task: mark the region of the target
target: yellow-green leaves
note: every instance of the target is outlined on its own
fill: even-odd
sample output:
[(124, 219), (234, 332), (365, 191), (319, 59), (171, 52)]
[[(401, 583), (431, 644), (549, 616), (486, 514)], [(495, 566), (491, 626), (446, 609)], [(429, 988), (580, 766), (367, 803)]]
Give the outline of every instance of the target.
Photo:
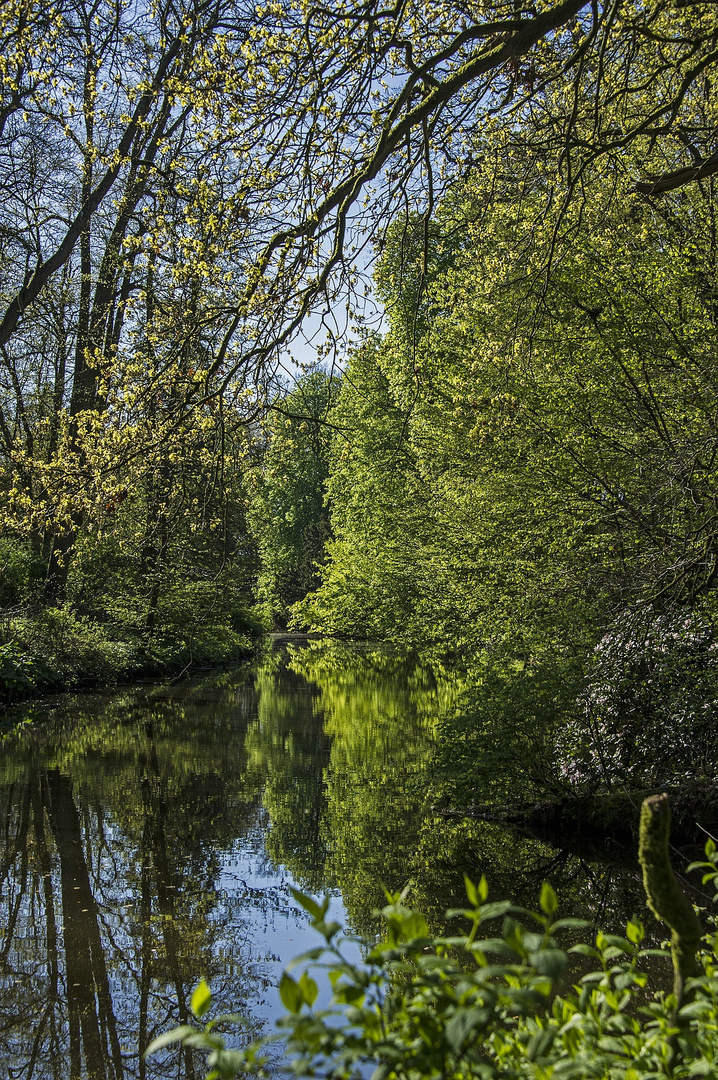
[(208, 1011), (211, 1006), (212, 997), (210, 989), (205, 979), (201, 979), (192, 994), (190, 1002), (191, 1008), (195, 1016), (199, 1019), (203, 1017)]
[(540, 905), (543, 912), (550, 918), (554, 916), (558, 908), (558, 898), (552, 886), (548, 882), (544, 882), (541, 889), (540, 898)]

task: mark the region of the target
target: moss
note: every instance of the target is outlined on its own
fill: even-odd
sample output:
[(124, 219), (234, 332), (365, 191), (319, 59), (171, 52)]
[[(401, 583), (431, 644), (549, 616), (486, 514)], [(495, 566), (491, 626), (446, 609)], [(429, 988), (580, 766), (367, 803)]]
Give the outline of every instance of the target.
[(639, 858), (648, 905), (656, 917), (671, 928), (671, 947), (674, 970), (674, 991), (678, 1007), (684, 998), (686, 980), (699, 974), (696, 956), (702, 933), (700, 923), (693, 906), (681, 889), (673, 873), (669, 856), (669, 846), (671, 811), (668, 796), (664, 794), (651, 796), (643, 801), (640, 818), (639, 841)]

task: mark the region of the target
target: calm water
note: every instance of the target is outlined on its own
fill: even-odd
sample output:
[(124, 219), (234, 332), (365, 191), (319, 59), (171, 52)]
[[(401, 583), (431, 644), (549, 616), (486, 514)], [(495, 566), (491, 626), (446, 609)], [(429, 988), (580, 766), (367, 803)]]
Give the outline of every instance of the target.
[(598, 862), (515, 836), (498, 826), (436, 816), (427, 804), (425, 769), (432, 745), (433, 716), (451, 699), (451, 685), (438, 685), (427, 669), (379, 654), (314, 649), (277, 650), (252, 670), (221, 674), (201, 683), (70, 697), (28, 711), (32, 719), (17, 730), (6, 726), (0, 754), (0, 1079), (202, 1077), (202, 1059), (175, 1050), (144, 1063), (140, 1053), (155, 1035), (187, 1019), (191, 992), (201, 974), (209, 980), (218, 1009), (246, 1015), (246, 1039), (270, 1030), (280, 1010), (275, 986), (285, 962), (316, 942), (289, 886), (332, 896), (332, 915), (365, 940), (377, 932), (372, 910), (383, 903), (381, 884), (396, 890), (411, 882), (413, 901), (439, 930), (445, 908), (463, 900), (462, 873), (487, 874), (494, 898), (508, 896), (534, 906), (541, 880), (553, 880), (568, 911), (614, 926), (644, 905), (632, 858), (614, 851)]

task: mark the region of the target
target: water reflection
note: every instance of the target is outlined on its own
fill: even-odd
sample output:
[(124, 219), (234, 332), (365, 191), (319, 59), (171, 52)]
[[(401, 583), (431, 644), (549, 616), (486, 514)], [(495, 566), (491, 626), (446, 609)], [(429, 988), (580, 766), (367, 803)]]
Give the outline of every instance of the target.
[(321, 892), (329, 885), (325, 871), (329, 846), (323, 827), (326, 814), (326, 793), (325, 776), (330, 756), (330, 738), (325, 729), (323, 712), (317, 688), (287, 665), (287, 654), (277, 653), (261, 666), (254, 679), (258, 696), (257, 719), (248, 726), (245, 744), (250, 771), (263, 790), (263, 801), (271, 823), (266, 840), (266, 850), (273, 862), (286, 866), (299, 886), (308, 891)]
[(323, 879), (341, 892), (352, 928), (366, 938), (377, 931), (373, 910), (386, 904), (383, 889), (400, 890), (411, 880), (421, 840), (422, 825), (427, 807), (422, 775), (433, 740), (433, 719), (450, 694), (449, 685), (439, 686), (428, 667), (375, 650), (346, 651), (316, 647), (294, 652), (290, 666), (316, 688), (324, 718), (324, 731), (331, 741), (329, 768), (326, 772), (326, 804), (321, 828), (326, 854)]
[(156, 1034), (187, 1019), (192, 988), (201, 974), (210, 980), (219, 1009), (247, 1015), (246, 1039), (266, 1029), (277, 1008), (273, 989), (284, 962), (314, 942), (288, 887), (294, 883), (317, 892), (335, 891), (331, 912), (367, 938), (377, 931), (372, 909), (383, 902), (382, 883), (393, 890), (411, 884), (412, 898), (439, 930), (444, 910), (461, 900), (464, 870), (475, 878), (485, 871), (494, 897), (511, 896), (532, 906), (544, 877), (558, 886), (566, 909), (617, 926), (644, 902), (633, 862), (591, 862), (482, 823), (436, 817), (428, 807), (424, 768), (433, 743), (434, 716), (451, 701), (451, 683), (437, 681), (427, 668), (378, 653), (315, 648), (272, 654), (252, 672), (224, 674), (202, 684), (66, 699), (30, 725), (5, 735), (0, 762), (0, 1079), (79, 1080), (201, 1076), (202, 1062), (176, 1050), (144, 1063), (140, 1052)]
[[(293, 908), (283, 879), (267, 863), (261, 841), (265, 826), (259, 778), (248, 769), (243, 735), (256, 709), (256, 695), (244, 685), (157, 696), (121, 694), (108, 701), (77, 699), (56, 709), (46, 726), (6, 739), (0, 772), (3, 837), (0, 859), (0, 902), (2, 906), (0, 1057), (11, 1076), (117, 1078), (178, 1072), (176, 1060), (144, 1062), (140, 1053), (155, 1034), (189, 1018), (189, 995), (200, 973), (211, 979), (222, 1008), (247, 1012), (247, 1003), (260, 1004), (275, 977), (271, 918)], [(193, 1078), (196, 1065), (186, 1051), (181, 1075)], [(262, 1011), (249, 1023), (248, 1035), (259, 1032)]]
[[(452, 677), (437, 678), (431, 669), (414, 660), (398, 659), (384, 651), (330, 648), (318, 645), (293, 652), (288, 663), (313, 688), (324, 717), (323, 731), (330, 739), (329, 763), (325, 771), (324, 816), (319, 830), (326, 859), (320, 875), (325, 883), (340, 890), (352, 929), (367, 938), (376, 933), (377, 923), (371, 912), (385, 903), (382, 886), (394, 891), (410, 886), (410, 904), (422, 910), (436, 934), (445, 930), (445, 911), (464, 901), (464, 872), (476, 881), (485, 873), (493, 899), (508, 898), (533, 910), (543, 881), (550, 880), (559, 893), (562, 913), (581, 917), (604, 929), (623, 930), (627, 919), (638, 913), (646, 922), (650, 940), (656, 944), (665, 935), (646, 910), (644, 889), (634, 850), (607, 844), (602, 851), (588, 854), (579, 846), (563, 850), (496, 824), (435, 814), (430, 807), (436, 795), (426, 778), (433, 746), (436, 718), (454, 706), (459, 695)], [(272, 837), (273, 855), (297, 872), (301, 869), (278, 829)], [(685, 867), (695, 853), (676, 854), (676, 868)]]

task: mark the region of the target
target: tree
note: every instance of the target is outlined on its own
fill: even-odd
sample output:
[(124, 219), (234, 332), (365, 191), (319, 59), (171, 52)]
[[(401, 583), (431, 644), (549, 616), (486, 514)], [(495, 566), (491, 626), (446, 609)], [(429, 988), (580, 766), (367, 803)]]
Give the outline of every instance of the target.
[[(272, 117), (272, 164), (279, 182), (302, 165), (282, 194), (281, 228), (266, 234), (254, 268), (234, 306), (239, 317), (261, 303), (263, 332), (256, 341), (260, 357), (268, 344), (285, 341), (316, 302), (329, 308), (343, 267), (351, 284), (353, 271), (352, 237), (361, 249), (369, 238), (379, 244), (395, 207), (422, 207), (427, 225), (438, 197), (474, 164), (492, 153), (492, 136), (498, 125), (512, 133), (510, 152), (520, 158), (523, 145), (543, 155), (547, 172), (562, 171), (574, 196), (598, 159), (620, 160), (627, 146), (638, 145), (645, 159), (626, 187), (651, 168), (662, 176), (647, 183), (652, 192), (708, 175), (712, 169), (714, 118), (696, 115), (696, 100), (702, 97), (716, 57), (715, 25), (708, 11), (678, 13), (663, 2), (635, 5), (625, 11), (570, 0), (521, 10), (501, 2), (475, 11), (462, 4), (399, 3), (386, 9), (377, 3), (285, 9), (279, 2), (261, 10), (271, 23), (257, 28), (256, 39), (266, 41), (286, 63), (268, 62), (272, 79), (279, 82), (284, 115)], [(693, 168), (677, 173), (673, 165), (684, 153), (693, 155)], [(575, 80), (575, 93), (565, 94), (567, 79)]]
[[(28, 191), (11, 152), (47, 127), (55, 166), (34, 181), (33, 193), (47, 192), (35, 229), (23, 227), (12, 203), (8, 211), (18, 252), (7, 285), (0, 343), (7, 344), (18, 334), (50, 279), (79, 251), (87, 272), (93, 253), (87, 226), (115, 200), (120, 213), (110, 212), (97, 266), (100, 293), (83, 301), (92, 316), (79, 335), (92, 336), (91, 349), (118, 328), (107, 306), (117, 303), (117, 256), (140, 204), (146, 226), (130, 233), (131, 262), (163, 241), (166, 208), (175, 200), (185, 204), (182, 256), (207, 273), (222, 252), (233, 256), (236, 269), (194, 325), (213, 325), (220, 341), (212, 361), (216, 371), (227, 359), (245, 370), (287, 340), (316, 299), (324, 300), (334, 271), (344, 259), (349, 215), (379, 175), (367, 224), (385, 222), (388, 207), (422, 189), (429, 215), (440, 190), (486, 150), (486, 137), (499, 121), (543, 153), (548, 164), (567, 165), (573, 189), (591, 163), (641, 140), (647, 156), (641, 167), (670, 162), (678, 146), (695, 158), (681, 184), (711, 173), (711, 118), (695, 119), (695, 102), (716, 58), (714, 26), (708, 12), (678, 14), (662, 0), (619, 13), (575, 0), (522, 10), (500, 2), (476, 13), (462, 4), (322, 7), (271, 4), (254, 12), (230, 2), (161, 8), (142, 18), (112, 1), (60, 5), (48, 17), (39, 5), (9, 4), (0, 29), (6, 41), (3, 117), (9, 192), (17, 204)], [(64, 175), (78, 177), (77, 200), (62, 215), (52, 201), (52, 184)], [(77, 401), (92, 398), (92, 361), (79, 360)], [(576, 91), (567, 108), (561, 87), (575, 74)], [(257, 134), (256, 116), (264, 118), (263, 138)], [(663, 176), (658, 186), (680, 183)]]
[[(76, 535), (100, 502), (107, 503), (128, 480), (117, 473), (128, 453), (127, 442), (115, 447), (117, 430), (127, 432), (135, 443), (140, 433), (138, 409), (161, 441), (156, 409), (146, 409), (161, 396), (179, 398), (196, 376), (185, 345), (189, 335), (196, 359), (203, 336), (196, 328), (197, 285), (214, 250), (207, 241), (209, 209), (202, 179), (211, 166), (212, 152), (198, 138), (198, 115), (212, 91), (209, 58), (221, 45), (221, 19), (231, 9), (207, 4), (165, 5), (144, 16), (120, 2), (80, 2), (60, 5), (47, 16), (42, 5), (12, 4), (4, 9), (3, 26), (12, 45), (4, 62), (2, 133), (4, 259), (2, 289), (4, 308), (0, 329), (6, 388), (0, 421), (12, 517), (33, 531), (49, 559), (48, 590), (51, 597), (63, 592)], [(165, 214), (173, 219), (168, 241)]]
[[(211, 977), (224, 968), (217, 955), (233, 958), (235, 971), (226, 1002), (234, 1007), (270, 982), (260, 958), (243, 959), (245, 914), (240, 904), (228, 920), (217, 877), (223, 856), (256, 816), (261, 790), (247, 773), (243, 722), (239, 722), (235, 691), (213, 685), (212, 725), (198, 723), (207, 684), (175, 700), (161, 696), (148, 705), (147, 694), (121, 693), (103, 704), (96, 697), (87, 709), (76, 699), (57, 722), (37, 756), (18, 731), (0, 766), (0, 812), (3, 821), (2, 860), (3, 972), (2, 1038), (4, 1060), (53, 1077), (89, 1076), (119, 1079), (130, 1069), (143, 1074), (138, 1063), (145, 1046), (167, 1023), (169, 997), (179, 1022), (187, 1020), (193, 974), (199, 967)], [(248, 1022), (258, 1035), (263, 1022), (255, 1016)], [(188, 1074), (192, 1075), (192, 1053), (184, 1057)], [(160, 1066), (158, 1076), (169, 1075), (169, 1068)]]
[[(488, 766), (491, 792), (515, 786), (506, 765), (515, 764), (544, 791), (561, 786), (698, 782), (712, 776), (715, 725), (716, 431), (715, 188), (711, 179), (654, 207), (635, 193), (622, 204), (616, 201), (612, 167), (597, 175), (579, 207), (559, 206), (540, 220), (536, 208), (543, 195), (542, 161), (525, 158), (520, 176), (506, 176), (500, 186), (490, 164), (444, 201), (432, 222), (427, 270), (412, 257), (422, 231), (395, 230), (379, 275), (391, 327), (372, 355), (376, 391), (370, 398), (368, 378), (353, 392), (359, 361), (353, 357), (336, 416), (354, 434), (351, 450), (334, 457), (329, 483), (335, 537), (320, 587), (297, 610), (310, 628), (353, 635), (375, 633), (448, 652), (472, 674), (461, 708), (442, 728), (442, 757), (463, 800)], [(395, 437), (393, 458), (382, 449), (387, 428)]]
[[(715, 308), (715, 198), (710, 180), (657, 210), (635, 194), (622, 204), (615, 201), (615, 171), (608, 167), (584, 191), (583, 205), (539, 214), (546, 184), (542, 158), (525, 157), (520, 175), (505, 175), (500, 185), (490, 161), (441, 205), (431, 226), (427, 268), (415, 255), (423, 225), (394, 229), (378, 279), (392, 328), (373, 354), (385, 395), (367, 408), (368, 382), (364, 382), (353, 407), (366, 412), (364, 422), (343, 423), (371, 448), (362, 459), (352, 451), (336, 457), (328, 487), (334, 498), (335, 541), (323, 588), (304, 608), (312, 626), (337, 629), (336, 615), (360, 594), (364, 580), (381, 579), (397, 615), (384, 626), (393, 637), (411, 627), (419, 640), (496, 640), (497, 626), (516, 644), (526, 633), (591, 644), (592, 630), (628, 604), (651, 604), (658, 608), (693, 604), (711, 593), (715, 579)], [(361, 569), (352, 582), (343, 569), (365, 543), (366, 525), (386, 505), (384, 526), (373, 539), (375, 553), (366, 579)], [(410, 571), (405, 586), (394, 585), (393, 528)], [(375, 443), (392, 418), (399, 448), (384, 460)], [(351, 516), (363, 485), (373, 484), (373, 495), (363, 514)], [(355, 606), (369, 622), (372, 606), (366, 597)], [(350, 407), (351, 378), (336, 415)], [(503, 153), (507, 142), (499, 132), (496, 153)], [(401, 485), (407, 509), (392, 489)]]
[[(467, 440), (463, 450), (497, 503), (496, 518), (503, 516), (495, 477), (507, 494), (512, 483), (531, 526), (535, 546), (549, 541), (553, 529), (581, 577), (609, 606), (637, 601), (663, 606), (690, 604), (711, 591), (714, 582), (715, 430), (712, 413), (715, 396), (714, 224), (715, 198), (711, 187), (695, 191), (658, 215), (635, 199), (624, 208), (613, 206), (611, 186), (597, 184), (581, 212), (587, 228), (581, 240), (555, 241), (552, 221), (541, 231), (534, 228), (530, 207), (523, 221), (510, 202), (483, 219), (473, 255), (469, 253), (434, 293), (434, 319), (420, 351), (427, 386), (416, 420), (416, 440), (425, 440), (427, 468), (450, 469), (450, 455), (465, 477), (450, 431)], [(547, 247), (553, 246), (554, 271), (547, 277), (543, 268)], [(512, 257), (517, 234), (527, 238), (521, 257)], [(455, 409), (449, 425), (443, 423), (448, 399)]]
[(320, 571), (321, 586), (295, 605), (292, 624), (350, 637), (376, 639), (401, 636), (399, 627), (410, 633), (411, 603), (420, 585), (418, 555), (426, 528), (426, 495), (413, 464), (412, 448), (405, 438), (408, 413), (396, 404), (382, 368), (379, 341), (369, 338), (352, 355), (343, 376), (340, 395), (329, 419), (335, 428), (331, 451), (331, 467), (327, 487), (332, 536), (326, 547), (326, 562)]
[(254, 469), (250, 471), (248, 481), (251, 487), (249, 520), (258, 548), (260, 567), (256, 595), (270, 621), (285, 625), (290, 606), (318, 584), (317, 565), (323, 563), (325, 546), (330, 534), (328, 513), (325, 507), (325, 481), (328, 474), (331, 436), (328, 418), (339, 391), (339, 380), (319, 370), (303, 376), (289, 392), (275, 400), (265, 427), (266, 444)]
[(535, 207), (536, 220), (558, 201), (564, 209), (579, 199), (601, 162), (612, 162), (619, 194), (638, 183), (654, 195), (707, 178), (713, 169), (715, 119), (710, 86), (717, 45), (711, 11), (654, 0), (622, 10), (570, 0), (521, 9), (505, 2), (474, 10), (462, 3), (315, 6), (271, 3), (254, 11), (233, 0), (163, 4), (143, 14), (117, 0), (65, 0), (52, 9), (15, 0), (3, 8), (0, 37), (4, 44), (0, 140), (4, 197), (0, 332), (4, 378), (0, 433), (9, 527), (30, 537), (48, 560), (48, 597), (62, 596), (76, 539), (101, 505), (123, 488), (144, 487), (156, 460), (150, 453), (171, 433), (191, 430), (209, 400), (223, 398), (248, 425), (266, 402), (271, 368), (310, 310), (327, 311), (339, 294), (356, 295), (359, 262), (384, 243), (387, 228), (400, 212), (423, 221), (422, 266), (427, 271), (429, 221), (443, 194), (479, 165), (500, 177), (519, 174), (527, 154), (542, 164), (544, 180)]

